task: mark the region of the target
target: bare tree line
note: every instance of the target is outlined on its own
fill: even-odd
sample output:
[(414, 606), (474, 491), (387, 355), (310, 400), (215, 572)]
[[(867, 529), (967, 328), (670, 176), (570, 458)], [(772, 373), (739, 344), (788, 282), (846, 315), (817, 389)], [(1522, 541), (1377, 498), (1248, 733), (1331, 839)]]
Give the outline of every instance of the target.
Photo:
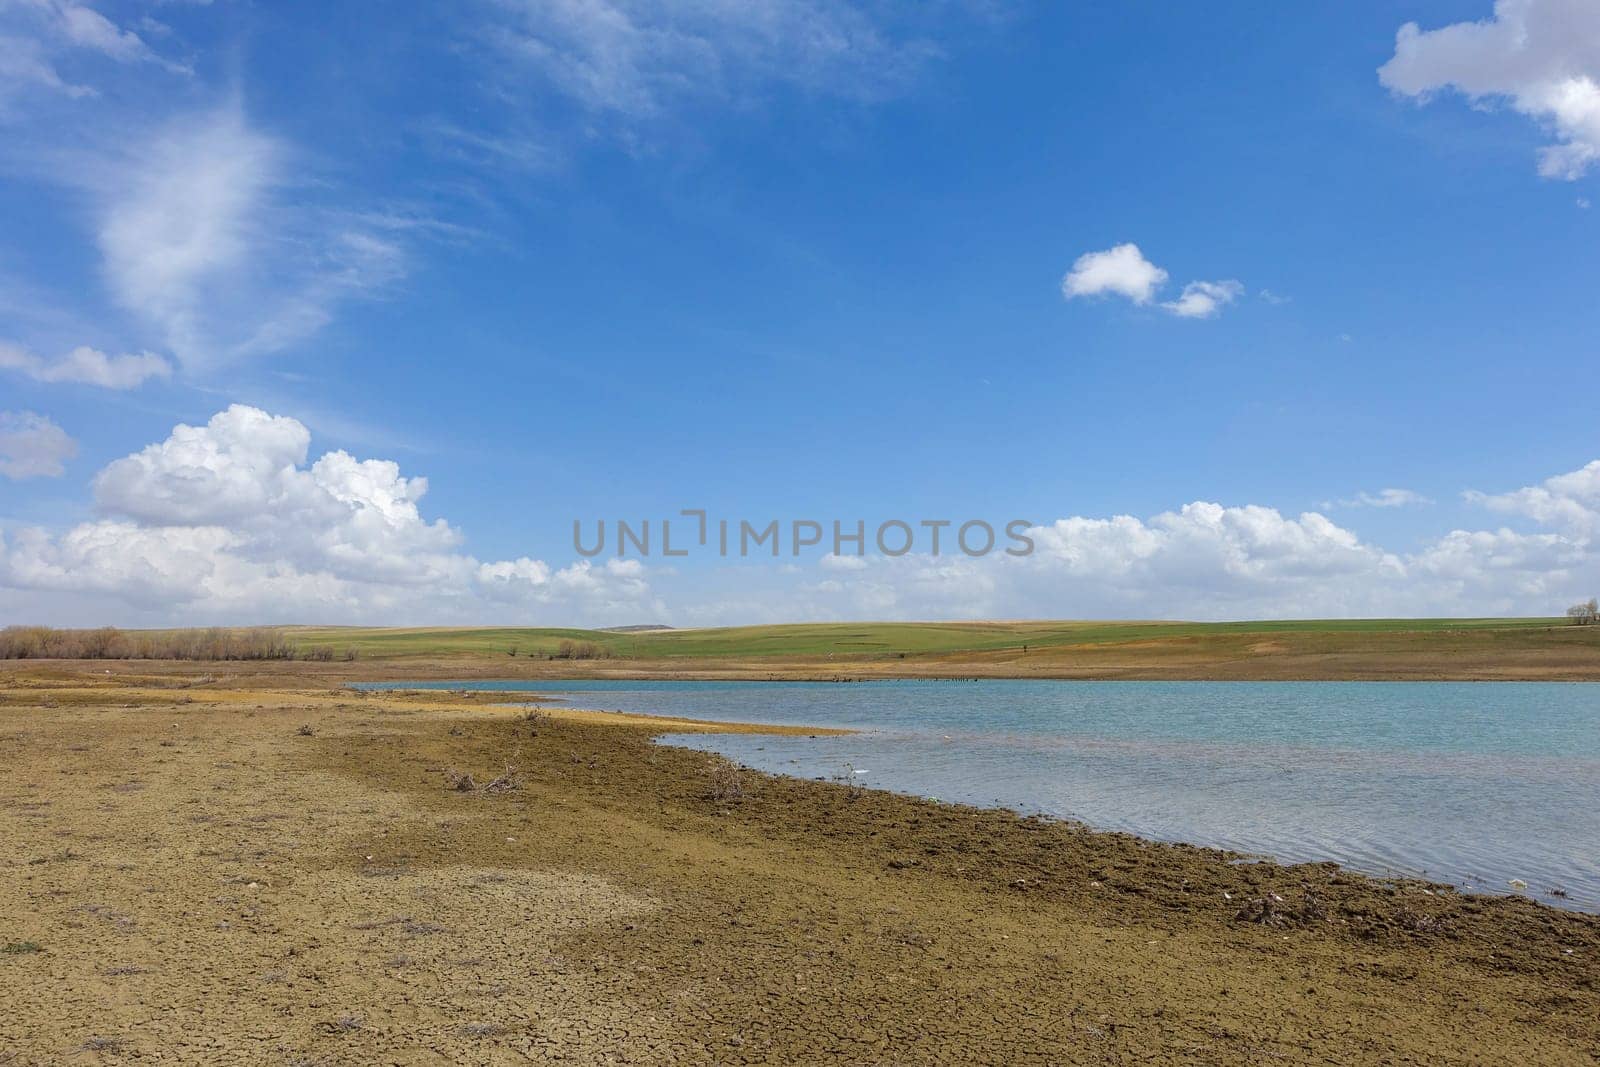
[(302, 648), (289, 641), (281, 631), (268, 628), (213, 628), (201, 630), (149, 631), (126, 631), (110, 628), (64, 630), (40, 626), (11, 626), (0, 630), (0, 660), (30, 659), (255, 661), (286, 660), (332, 661), (338, 657), (348, 661), (356, 659), (358, 651), (352, 647), (339, 656), (329, 647)]
[(549, 658), (569, 660), (583, 660), (612, 658), (612, 650), (593, 641), (584, 641), (562, 640), (556, 652), (552, 653)]

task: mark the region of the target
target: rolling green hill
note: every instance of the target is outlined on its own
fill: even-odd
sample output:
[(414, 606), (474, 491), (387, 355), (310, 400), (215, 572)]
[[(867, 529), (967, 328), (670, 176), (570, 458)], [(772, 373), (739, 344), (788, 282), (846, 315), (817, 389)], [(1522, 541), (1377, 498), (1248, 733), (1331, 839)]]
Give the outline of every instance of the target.
[(881, 658), (951, 654), (1158, 641), (1165, 643), (1294, 635), (1313, 644), (1320, 634), (1334, 640), (1343, 635), (1414, 635), (1420, 644), (1428, 644), (1427, 635), (1531, 636), (1532, 632), (1565, 626), (1564, 619), (1391, 619), (1267, 621), (1212, 623), (1101, 621), (960, 622), (956, 623), (826, 623), (638, 632), (633, 633), (562, 628), (411, 628), (287, 627), (285, 635), (304, 648), (355, 649), (363, 659), (411, 657), (487, 656), (551, 657), (560, 655), (563, 642), (603, 649), (606, 656), (633, 660), (770, 658), (774, 659)]

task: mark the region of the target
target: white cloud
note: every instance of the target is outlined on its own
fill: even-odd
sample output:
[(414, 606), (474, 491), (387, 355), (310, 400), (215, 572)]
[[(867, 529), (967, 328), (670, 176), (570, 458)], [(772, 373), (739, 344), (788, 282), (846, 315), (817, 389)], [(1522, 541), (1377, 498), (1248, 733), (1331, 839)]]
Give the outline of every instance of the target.
[[(1454, 529), (1410, 553), (1388, 551), (1316, 511), (1288, 516), (1269, 506), (1198, 501), (1147, 518), (1072, 516), (1034, 526), (1032, 556), (825, 556), (797, 573), (789, 562), (680, 570), (648, 569), (637, 559), (558, 565), (530, 557), (483, 561), (464, 551), (462, 534), (445, 520), (422, 515), (427, 480), (403, 475), (396, 463), (330, 452), (311, 460), (309, 430), (296, 420), (234, 405), (202, 426), (177, 426), (166, 439), (106, 466), (92, 482), (99, 517), (59, 532), (13, 528), (0, 543), (0, 585), (12, 602), (59, 605), (58, 622), (161, 624), (306, 620), (383, 623), (498, 622), (588, 623), (669, 620), (707, 624), (781, 619), (1039, 617), (1070, 618), (1232, 618), (1548, 614), (1600, 590), (1600, 461), (1519, 490), (1469, 497), (1487, 509), (1535, 523), (1535, 531)], [(29, 473), (57, 473), (72, 444), (47, 419), (11, 416), (35, 444), (7, 454)], [(1414, 502), (1416, 494), (1398, 490), (1362, 495), (1372, 507)], [(677, 591), (669, 607), (662, 583)]]
[(64, 473), (64, 462), (77, 454), (77, 443), (49, 418), (30, 412), (0, 412), (0, 476), (17, 480), (35, 477), (56, 477)]
[(1596, 460), (1577, 470), (1552, 477), (1537, 485), (1502, 494), (1492, 495), (1474, 491), (1466, 494), (1467, 499), (1499, 512), (1529, 518), (1540, 524), (1562, 530), (1573, 537), (1589, 539), (1600, 533), (1600, 460)]
[(30, 88), (42, 88), (75, 99), (96, 95), (92, 87), (67, 81), (56, 70), (50, 52), (39, 41), (23, 36), (0, 34), (0, 115), (11, 97), (16, 96)]
[(1123, 296), (1137, 304), (1149, 304), (1168, 279), (1168, 273), (1147, 260), (1137, 245), (1131, 242), (1118, 245), (1103, 251), (1086, 253), (1078, 258), (1062, 282), (1062, 292), (1067, 299), (1111, 294)]
[(60, 31), (74, 45), (99, 52), (118, 61), (129, 62), (150, 58), (151, 54), (145, 42), (135, 33), (121, 29), (96, 10), (77, 4), (59, 4), (56, 8)]
[[(1136, 243), (1129, 242), (1101, 251), (1085, 253), (1078, 258), (1062, 280), (1061, 289), (1065, 299), (1112, 295), (1124, 297), (1137, 305), (1149, 305), (1169, 279), (1168, 272), (1149, 261)], [(1211, 318), (1244, 293), (1244, 286), (1236, 280), (1192, 281), (1185, 286), (1176, 300), (1161, 302), (1160, 307), (1181, 318)]]
[(1234, 279), (1215, 282), (1201, 281), (1190, 282), (1185, 286), (1177, 300), (1163, 303), (1162, 307), (1180, 317), (1189, 318), (1214, 318), (1223, 307), (1237, 299), (1244, 291), (1243, 285)]
[(66, 81), (57, 71), (57, 60), (75, 53), (91, 53), (121, 64), (151, 63), (174, 73), (189, 73), (187, 66), (161, 58), (138, 34), (117, 25), (103, 14), (87, 5), (56, 0), (12, 0), (0, 4), (0, 102), (29, 88), (39, 88), (76, 98), (98, 95), (94, 87)]
[(1451, 88), (1474, 102), (1503, 101), (1548, 128), (1557, 142), (1541, 150), (1539, 172), (1548, 178), (1580, 178), (1600, 157), (1600, 6), (1589, 0), (1496, 0), (1491, 18), (1425, 31), (1411, 22), (1399, 29), (1394, 56), (1378, 71), (1381, 83), (1399, 94), (1425, 99), (1433, 92)]
[(1433, 504), (1431, 499), (1412, 490), (1401, 488), (1384, 488), (1375, 493), (1364, 491), (1358, 492), (1355, 496), (1334, 501), (1323, 502), (1323, 508), (1381, 508), (1388, 509)]
[(286, 348), (324, 327), (343, 300), (379, 293), (406, 273), (409, 258), (398, 234), (423, 229), (415, 217), (319, 209), (304, 188), (290, 189), (297, 171), (290, 146), (250, 125), (239, 106), (232, 105), (168, 125), (119, 157), (90, 161), (69, 177), (90, 191), (99, 217), (97, 238), (112, 296), (154, 330), (161, 343), (187, 367), (195, 370)]
[(58, 360), (48, 361), (20, 347), (0, 342), (0, 369), (18, 371), (38, 381), (50, 383), (79, 383), (120, 390), (132, 389), (149, 379), (170, 376), (172, 367), (165, 359), (150, 352), (109, 356), (98, 350), (84, 346), (77, 347)]
[(201, 426), (178, 425), (167, 439), (106, 466), (93, 481), (95, 500), (102, 517), (56, 535), (30, 527), (0, 542), (0, 586), (18, 590), (93, 597), (106, 617), (151, 620), (481, 620), (486, 612), (523, 621), (569, 619), (600, 623), (659, 617), (662, 611), (639, 561), (618, 559), (596, 566), (584, 560), (560, 569), (530, 558), (486, 563), (460, 551), (461, 534), (442, 519), (426, 520), (419, 509), (427, 479), (402, 476), (396, 463), (330, 452), (307, 464), (311, 434), (300, 422), (236, 404)]
[[(772, 591), (763, 605), (752, 581), (744, 584), (735, 619), (763, 619), (1117, 618), (1213, 619), (1556, 614), (1572, 599), (1600, 591), (1600, 555), (1590, 537), (1570, 532), (1452, 531), (1410, 554), (1389, 552), (1313, 511), (1293, 518), (1268, 507), (1198, 501), (1145, 520), (1131, 516), (1066, 518), (1031, 529), (1037, 548), (1031, 557), (867, 557), (852, 571), (823, 566), (815, 580), (797, 590)], [(705, 618), (691, 607), (682, 613), (701, 622), (725, 621)]]
[(716, 0), (686, 4), (664, 4), (647, 0), (498, 0), (500, 17), (486, 35), (514, 71), (533, 71), (558, 92), (588, 110), (637, 119), (656, 117), (674, 102), (699, 98), (748, 99), (767, 85), (786, 84), (814, 92), (865, 100), (882, 96), (902, 86), (937, 50), (913, 33), (895, 32), (895, 4), (868, 9), (840, 0)]
[(192, 358), (206, 346), (201, 317), (214, 281), (247, 266), (250, 251), (267, 239), (262, 217), (282, 163), (283, 149), (273, 140), (248, 127), (237, 109), (230, 108), (195, 123), (178, 126), (153, 142), (117, 176), (105, 200), (98, 238), (112, 290), (121, 304), (161, 325), (167, 344), (183, 358)]

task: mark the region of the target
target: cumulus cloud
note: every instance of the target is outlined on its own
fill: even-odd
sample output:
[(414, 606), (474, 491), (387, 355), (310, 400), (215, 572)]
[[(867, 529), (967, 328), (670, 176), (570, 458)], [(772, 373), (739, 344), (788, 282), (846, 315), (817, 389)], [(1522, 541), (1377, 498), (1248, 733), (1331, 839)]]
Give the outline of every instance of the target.
[(111, 356), (87, 346), (77, 347), (57, 360), (49, 361), (19, 346), (0, 343), (0, 369), (18, 371), (37, 381), (51, 383), (78, 383), (119, 390), (133, 389), (149, 379), (170, 377), (172, 367), (164, 358), (149, 352)]
[[(1507, 493), (1468, 495), (1486, 509), (1535, 528), (1454, 529), (1410, 552), (1389, 551), (1315, 510), (1294, 516), (1266, 506), (1197, 501), (1152, 516), (1072, 516), (1034, 525), (1032, 556), (823, 556), (807, 568), (747, 563), (702, 572), (651, 570), (636, 558), (560, 565), (528, 557), (483, 561), (466, 552), (460, 530), (421, 511), (428, 483), (389, 462), (332, 451), (312, 459), (310, 432), (295, 419), (235, 405), (199, 426), (180, 425), (165, 439), (105, 466), (91, 483), (99, 517), (61, 531), (12, 528), (0, 542), (0, 588), (11, 602), (60, 604), (75, 614), (62, 622), (238, 623), (298, 620), (382, 623), (501, 622), (593, 624), (662, 620), (711, 624), (783, 619), (1036, 617), (1225, 619), (1230, 618), (1547, 614), (1600, 589), (1600, 461)], [(0, 461), (26, 473), (58, 473), (71, 441), (38, 415), (0, 419)], [(1369, 506), (1396, 506), (1416, 495), (1400, 490), (1364, 495)], [(15, 428), (32, 444), (14, 449), (6, 435)]]
[(16, 480), (37, 477), (56, 477), (64, 473), (64, 462), (77, 454), (77, 443), (49, 418), (30, 412), (0, 412), (0, 476)]
[(1237, 299), (1245, 289), (1239, 281), (1226, 280), (1217, 282), (1197, 281), (1186, 284), (1177, 300), (1163, 303), (1165, 309), (1180, 317), (1189, 318), (1214, 318), (1223, 307)]
[[(1147, 305), (1153, 302), (1169, 277), (1168, 272), (1149, 261), (1136, 243), (1129, 242), (1101, 251), (1085, 253), (1078, 258), (1063, 279), (1061, 286), (1064, 299), (1113, 295), (1123, 297), (1138, 305)], [(1177, 299), (1159, 304), (1163, 309), (1181, 318), (1211, 318), (1243, 294), (1244, 286), (1236, 280), (1219, 281), (1192, 281), (1184, 287)]]
[(1474, 102), (1504, 102), (1547, 127), (1557, 142), (1540, 151), (1539, 172), (1548, 178), (1577, 179), (1600, 159), (1600, 6), (1588, 0), (1496, 0), (1491, 18), (1425, 31), (1415, 23), (1406, 23), (1398, 32), (1394, 56), (1378, 71), (1381, 83), (1397, 93), (1422, 99), (1440, 90), (1455, 90)]
[(1230, 619), (1425, 616), (1549, 615), (1600, 588), (1600, 558), (1589, 541), (1551, 532), (1454, 529), (1412, 553), (1391, 552), (1315, 512), (1294, 516), (1267, 507), (1199, 501), (1153, 516), (1069, 517), (1033, 528), (1037, 551), (1029, 558), (948, 556), (853, 557), (850, 568), (823, 559), (799, 582), (765, 569), (743, 568), (735, 581), (713, 589), (697, 579), (692, 590), (667, 589), (675, 620), (697, 625), (804, 620), (1030, 618), (1226, 620)]
[(487, 609), (527, 621), (549, 608), (556, 618), (612, 621), (660, 615), (639, 562), (619, 560), (596, 566), (585, 560), (560, 569), (530, 558), (485, 563), (461, 551), (462, 535), (443, 519), (425, 519), (418, 506), (427, 489), (426, 479), (402, 476), (397, 464), (330, 451), (308, 464), (310, 432), (296, 420), (236, 404), (201, 426), (180, 425), (164, 440), (106, 466), (92, 482), (100, 518), (57, 534), (25, 528), (0, 545), (0, 586), (39, 592), (98, 595), (109, 600), (108, 615), (133, 610), (153, 619), (370, 620), (481, 619)]
[[(1600, 460), (1578, 470), (1503, 495), (1468, 494), (1490, 509), (1532, 520), (1544, 530), (1452, 530), (1410, 553), (1389, 552), (1315, 511), (1292, 517), (1268, 507), (1199, 501), (1144, 519), (1132, 516), (1063, 518), (1029, 530), (1037, 549), (1029, 558), (863, 557), (847, 570), (823, 559), (816, 579), (780, 599), (789, 617), (917, 619), (998, 617), (1235, 619), (1239, 618), (1555, 614), (1569, 601), (1600, 590)], [(1376, 507), (1416, 495), (1403, 491), (1363, 495)], [(745, 618), (757, 608), (745, 602)]]
[(1498, 512), (1521, 516), (1564, 531), (1572, 537), (1588, 539), (1600, 534), (1600, 460), (1596, 460), (1577, 470), (1551, 477), (1540, 484), (1501, 494), (1487, 494), (1476, 491), (1467, 492), (1466, 498)]
[(1068, 299), (1111, 294), (1123, 296), (1137, 304), (1149, 304), (1168, 279), (1168, 273), (1147, 260), (1138, 245), (1130, 242), (1118, 245), (1103, 251), (1086, 253), (1078, 258), (1062, 282), (1063, 295)]

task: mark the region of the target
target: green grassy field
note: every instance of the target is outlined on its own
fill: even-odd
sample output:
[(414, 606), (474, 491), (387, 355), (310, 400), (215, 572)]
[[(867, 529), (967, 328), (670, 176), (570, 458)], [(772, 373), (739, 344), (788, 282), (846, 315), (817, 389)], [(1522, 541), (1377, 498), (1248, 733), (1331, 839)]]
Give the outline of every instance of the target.
[(1287, 635), (1426, 635), (1530, 631), (1565, 625), (1565, 619), (1396, 619), (1268, 621), (1219, 623), (1086, 621), (923, 623), (829, 623), (621, 633), (575, 629), (531, 628), (405, 628), (288, 627), (285, 634), (301, 648), (355, 649), (363, 659), (464, 656), (551, 656), (566, 642), (591, 643), (606, 650), (611, 657), (630, 659), (703, 659), (852, 657), (871, 658), (994, 651), (1162, 640)]

